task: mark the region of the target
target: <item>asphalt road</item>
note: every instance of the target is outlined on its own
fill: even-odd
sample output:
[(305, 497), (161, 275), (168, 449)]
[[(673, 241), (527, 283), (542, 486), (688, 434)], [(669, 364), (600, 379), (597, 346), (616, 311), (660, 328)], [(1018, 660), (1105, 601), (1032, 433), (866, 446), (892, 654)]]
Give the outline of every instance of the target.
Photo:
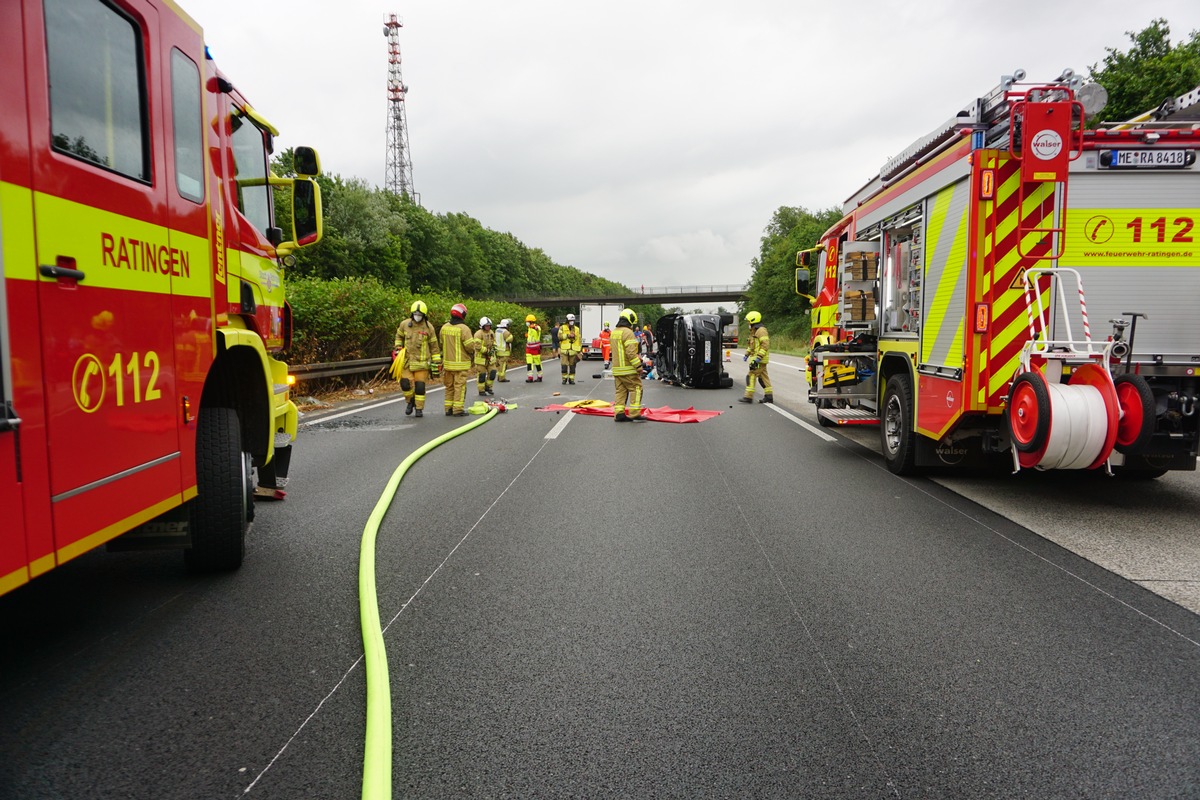
[[(377, 571), (393, 693), (395, 794), (404, 797), (1186, 797), (1200, 792), (1200, 617), (928, 479), (896, 479), (870, 450), (764, 405), (737, 405), (738, 389), (704, 392), (649, 385), (646, 404), (721, 410), (705, 423), (614, 425), (609, 419), (534, 411), (534, 406), (591, 395), (611, 400), (611, 382), (589, 378), (571, 391), (554, 383), (503, 385), (520, 407), (433, 451), (409, 471), (379, 534)], [(356, 590), (358, 544), (368, 514), (397, 464), (417, 446), (461, 423), (439, 415), (436, 392), (426, 419), (404, 418), (399, 402), (306, 417), (285, 502), (260, 506), (244, 568), (217, 578), (188, 576), (175, 553), (87, 554), (0, 600), (0, 798), (349, 798), (360, 792), (365, 694)]]

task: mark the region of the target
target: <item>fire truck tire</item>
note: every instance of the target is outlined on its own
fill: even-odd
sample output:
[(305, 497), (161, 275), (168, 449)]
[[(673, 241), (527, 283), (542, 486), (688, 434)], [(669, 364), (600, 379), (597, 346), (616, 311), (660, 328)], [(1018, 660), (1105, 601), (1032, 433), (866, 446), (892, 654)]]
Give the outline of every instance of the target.
[[(832, 421), (818, 413), (817, 418), (819, 425), (823, 427), (836, 427), (836, 424)], [(833, 401), (826, 399), (817, 400), (817, 410), (828, 408), (833, 408)]]
[(1044, 450), (1050, 433), (1051, 419), (1051, 405), (1049, 393), (1044, 377), (1038, 371), (1020, 373), (1012, 382), (1008, 398), (1006, 415), (1013, 447), (1020, 453), (1034, 453)]
[(195, 571), (229, 571), (238, 568), (243, 561), (249, 509), (253, 496), (246, 491), (252, 485), (248, 462), (242, 449), (239, 419), (236, 410), (227, 408), (202, 408), (199, 415), (196, 446), (197, 454), (197, 496), (191, 503), (190, 525), (192, 545), (184, 554), (187, 565)]
[(1153, 435), (1156, 415), (1156, 404), (1152, 389), (1144, 377), (1132, 374), (1123, 374), (1115, 377), (1114, 382), (1121, 412), (1121, 417), (1117, 426), (1116, 449), (1125, 454), (1134, 454), (1143, 448)]
[(887, 468), (895, 475), (908, 475), (915, 471), (916, 436), (913, 415), (913, 399), (911, 379), (906, 373), (898, 373), (888, 378), (885, 388), (880, 426), (882, 450)]

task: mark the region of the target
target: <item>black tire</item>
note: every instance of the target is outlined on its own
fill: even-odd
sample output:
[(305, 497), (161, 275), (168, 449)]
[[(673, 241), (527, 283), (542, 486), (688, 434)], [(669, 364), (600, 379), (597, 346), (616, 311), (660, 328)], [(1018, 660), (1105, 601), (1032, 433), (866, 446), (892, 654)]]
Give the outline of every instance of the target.
[(888, 470), (897, 475), (909, 475), (915, 472), (916, 435), (913, 414), (913, 400), (911, 379), (906, 373), (899, 373), (888, 378), (884, 392), (880, 426), (882, 450)]
[(1166, 474), (1168, 470), (1157, 466), (1151, 460), (1144, 456), (1135, 454), (1126, 456), (1126, 464), (1112, 468), (1114, 476), (1124, 481), (1137, 481), (1154, 480)]
[[(1145, 378), (1139, 375), (1126, 373), (1115, 377), (1114, 384), (1119, 398), (1123, 399), (1136, 398), (1141, 407), (1133, 410), (1141, 415), (1141, 419), (1135, 430), (1128, 430), (1126, 440), (1123, 444), (1119, 435), (1115, 448), (1125, 454), (1136, 454), (1149, 442), (1153, 435), (1156, 422), (1156, 401), (1152, 390)], [(1119, 429), (1127, 426), (1119, 425)]]
[(822, 427), (836, 427), (836, 423), (823, 416), (819, 413), (821, 409), (832, 408), (833, 406), (833, 401), (826, 399), (816, 401), (818, 412), (817, 418), (818, 424)]
[(184, 553), (186, 564), (195, 571), (232, 571), (242, 564), (253, 490), (248, 454), (242, 450), (239, 419), (236, 410), (227, 408), (202, 408), (199, 414), (196, 447), (197, 473), (197, 497), (191, 502), (190, 515), (191, 548)]

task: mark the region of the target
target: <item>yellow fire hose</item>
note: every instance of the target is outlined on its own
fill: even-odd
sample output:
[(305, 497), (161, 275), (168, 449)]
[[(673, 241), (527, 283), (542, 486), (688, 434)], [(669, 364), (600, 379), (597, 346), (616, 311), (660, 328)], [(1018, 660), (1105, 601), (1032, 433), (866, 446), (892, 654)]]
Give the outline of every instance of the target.
[(391, 477), (366, 524), (360, 548), (359, 595), (367, 694), (362, 800), (389, 800), (392, 796), (392, 745), (391, 698), (387, 660), (379, 614), (375, 575), (375, 546), (378, 530), (403, 476), (411, 465), (437, 446), (484, 424), (500, 412), (494, 407), (485, 415), (426, 443), (403, 460)]

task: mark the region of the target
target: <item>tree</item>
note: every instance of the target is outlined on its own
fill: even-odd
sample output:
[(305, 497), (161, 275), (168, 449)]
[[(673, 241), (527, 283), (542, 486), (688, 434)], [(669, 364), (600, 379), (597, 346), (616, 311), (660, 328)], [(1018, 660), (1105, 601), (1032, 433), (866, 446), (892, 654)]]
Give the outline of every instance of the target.
[(758, 311), (772, 321), (773, 331), (792, 336), (807, 336), (808, 324), (804, 315), (809, 303), (794, 293), (794, 281), (797, 251), (814, 246), (822, 233), (834, 224), (842, 215), (836, 207), (814, 213), (802, 207), (783, 207), (776, 210), (760, 241), (760, 253), (751, 263), (753, 272), (748, 288), (745, 306)]
[(1094, 64), (1089, 67), (1090, 78), (1103, 86), (1108, 92), (1108, 105), (1098, 116), (1111, 121), (1127, 120), (1156, 107), (1165, 100), (1183, 95), (1200, 84), (1200, 31), (1193, 31), (1188, 39), (1172, 47), (1169, 40), (1170, 29), (1166, 19), (1158, 18), (1140, 32), (1125, 32), (1132, 44), (1127, 52), (1107, 47), (1102, 66)]

